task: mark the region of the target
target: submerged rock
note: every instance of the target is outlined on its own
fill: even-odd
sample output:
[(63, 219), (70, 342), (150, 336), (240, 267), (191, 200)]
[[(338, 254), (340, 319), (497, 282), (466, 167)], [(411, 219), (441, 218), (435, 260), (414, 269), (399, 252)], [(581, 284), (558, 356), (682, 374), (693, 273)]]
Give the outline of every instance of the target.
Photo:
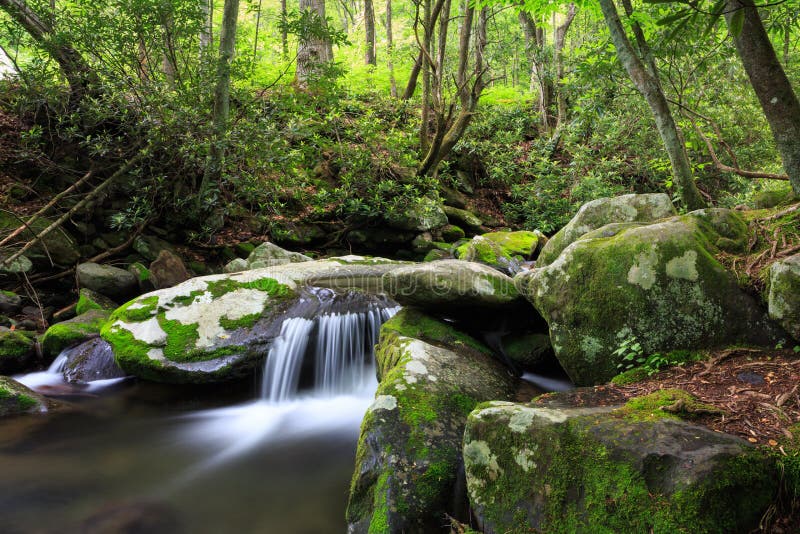
[(465, 433), (463, 451), (469, 498), (480, 527), (487, 534), (514, 532), (687, 532), (708, 533), (747, 532), (758, 526), (759, 520), (771, 501), (777, 485), (773, 462), (745, 441), (669, 417), (639, 417), (626, 408), (596, 407), (573, 408), (553, 405), (492, 402), (483, 405), (470, 414)]
[(669, 197), (661, 192), (654, 194), (632, 194), (615, 197), (597, 199), (583, 205), (569, 223), (556, 233), (544, 246), (537, 261), (537, 266), (545, 266), (553, 262), (561, 253), (569, 245), (585, 234), (611, 223), (642, 222), (650, 222), (675, 215), (676, 213)]
[(707, 209), (645, 225), (632, 224), (610, 225), (586, 234), (572, 244), (550, 265), (518, 275), (515, 279), (518, 288), (534, 305), (548, 323), (555, 353), (562, 366), (577, 385), (589, 385), (605, 382), (617, 374), (623, 355), (614, 352), (624, 341), (635, 338), (645, 355), (679, 349), (707, 348), (737, 344), (772, 345), (784, 335), (771, 323), (755, 299), (741, 290), (736, 279), (713, 257), (719, 250), (740, 251), (747, 241), (747, 226), (732, 210)]
[(800, 254), (775, 262), (769, 269), (769, 283), (768, 304), (770, 317), (783, 326), (789, 334), (800, 341)]
[(381, 278), (387, 269), (398, 267), (398, 263), (378, 258), (349, 257), (292, 263), (234, 273), (194, 278), (176, 286), (143, 295), (117, 309), (101, 332), (102, 337), (111, 344), (118, 364), (127, 373), (151, 380), (172, 383), (216, 382), (249, 375), (261, 364), (273, 339), (279, 334), (282, 322), (289, 317), (293, 306), (305, 307), (303, 289), (306, 285), (331, 286), (341, 289), (381, 289)]
[(499, 307), (518, 301), (520, 297), (511, 278), (485, 265), (459, 260), (441, 260), (401, 267), (391, 271), (384, 276), (383, 282), (386, 290), (393, 299), (402, 304), (437, 310), (465, 307)]
[(406, 308), (383, 325), (376, 353), (380, 382), (376, 396), (363, 421), (347, 512), (348, 533), (382, 532), (420, 532), (437, 531), (447, 522), (445, 514), (464, 518), (463, 497), (457, 485), (461, 457), (460, 446), (467, 414), (481, 400), (509, 398), (514, 390), (514, 381), (484, 346), (446, 323)]

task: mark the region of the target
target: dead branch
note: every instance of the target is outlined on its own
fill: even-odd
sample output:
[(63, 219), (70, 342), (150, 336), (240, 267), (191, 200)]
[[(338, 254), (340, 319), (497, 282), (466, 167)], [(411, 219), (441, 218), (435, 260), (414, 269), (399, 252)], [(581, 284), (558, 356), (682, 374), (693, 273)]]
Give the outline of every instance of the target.
[(33, 239), (28, 242), (19, 250), (4, 260), (0, 261), (0, 265), (8, 264), (24, 254), (23, 253), (39, 242), (47, 235), (61, 226), (64, 222), (90, 202), (96, 198), (117, 179), (129, 170), (145, 156), (140, 152), (123, 166), (98, 186), (73, 207), (46, 228)]

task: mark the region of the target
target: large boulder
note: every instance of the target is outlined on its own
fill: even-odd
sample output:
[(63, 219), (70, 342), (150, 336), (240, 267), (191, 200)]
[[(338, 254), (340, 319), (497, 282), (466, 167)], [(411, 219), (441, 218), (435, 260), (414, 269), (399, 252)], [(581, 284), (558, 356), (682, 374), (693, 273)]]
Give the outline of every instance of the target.
[(347, 512), (348, 533), (384, 532), (437, 532), (447, 521), (445, 514), (463, 518), (463, 497), (457, 484), (461, 459), (460, 446), (467, 414), (482, 400), (510, 398), (515, 384), (502, 365), (493, 359), (486, 347), (446, 323), (405, 308), (383, 325), (376, 353), (380, 383), (373, 403), (366, 413), (362, 426)]
[(42, 336), (40, 341), (43, 354), (51, 358), (57, 356), (63, 349), (77, 344), (93, 336), (97, 336), (110, 316), (110, 312), (106, 310), (93, 308), (71, 319), (57, 323), (49, 327)]
[(463, 453), (470, 504), (481, 528), (486, 534), (536, 532), (684, 532), (711, 533), (747, 532), (758, 526), (759, 520), (772, 500), (777, 485), (773, 461), (741, 439), (684, 422), (665, 413), (643, 413), (624, 407), (567, 407), (542, 403), (520, 404), (493, 402), (484, 404), (470, 414), (465, 431)]
[(52, 404), (42, 396), (22, 384), (8, 377), (0, 376), (0, 417), (34, 413), (45, 413)]
[(645, 225), (630, 223), (607, 226), (587, 234), (573, 243), (551, 264), (518, 275), (515, 279), (518, 288), (534, 305), (548, 323), (555, 354), (572, 380), (580, 386), (605, 382), (617, 374), (623, 355), (615, 351), (624, 341), (636, 338), (644, 355), (681, 349), (725, 346), (738, 343), (768, 345), (780, 340), (784, 334), (768, 319), (756, 300), (739, 288), (736, 278), (713, 257), (718, 251), (740, 252), (747, 241), (747, 226), (736, 213), (722, 209), (707, 209)]
[(33, 333), (17, 330), (10, 330), (0, 326), (0, 374), (13, 374), (18, 373), (26, 369), (35, 356), (35, 343)]
[(654, 194), (632, 194), (609, 198), (596, 199), (583, 205), (569, 223), (560, 230), (546, 243), (541, 251), (537, 261), (538, 266), (545, 266), (553, 262), (567, 246), (585, 234), (611, 223), (644, 222), (650, 222), (677, 214), (668, 195), (661, 193)]
[(768, 298), (769, 316), (783, 326), (789, 334), (800, 341), (800, 254), (775, 262), (769, 269), (769, 289)]
[(518, 231), (500, 231), (483, 234), (482, 237), (491, 241), (502, 247), (505, 252), (512, 256), (519, 256), (526, 260), (534, 259), (535, 255), (547, 243), (547, 238), (538, 230), (533, 231), (522, 230)]
[(341, 289), (381, 289), (381, 276), (395, 263), (381, 258), (370, 259), (351, 256), (325, 260), (290, 263), (260, 269), (194, 278), (171, 288), (158, 290), (141, 296), (117, 309), (101, 332), (102, 337), (111, 344), (117, 362), (127, 373), (151, 380), (172, 383), (193, 383), (222, 381), (252, 374), (261, 364), (273, 339), (279, 334), (283, 320), (295, 313), (313, 313), (308, 304), (316, 298), (302, 293), (303, 288), (312, 283), (319, 286), (329, 285)]
[(384, 275), (384, 287), (392, 298), (401, 304), (436, 310), (458, 309), (464, 307), (499, 307), (519, 301), (520, 296), (511, 278), (486, 265), (458, 260), (440, 260), (397, 268)]
[(78, 265), (76, 272), (79, 285), (111, 298), (129, 297), (137, 291), (138, 287), (138, 282), (135, 276), (126, 270), (117, 267), (88, 262)]
[(434, 200), (425, 197), (421, 197), (401, 211), (399, 210), (392, 211), (386, 214), (385, 218), (389, 226), (396, 229), (413, 232), (420, 232), (429, 230), (446, 225), (449, 221), (441, 204)]

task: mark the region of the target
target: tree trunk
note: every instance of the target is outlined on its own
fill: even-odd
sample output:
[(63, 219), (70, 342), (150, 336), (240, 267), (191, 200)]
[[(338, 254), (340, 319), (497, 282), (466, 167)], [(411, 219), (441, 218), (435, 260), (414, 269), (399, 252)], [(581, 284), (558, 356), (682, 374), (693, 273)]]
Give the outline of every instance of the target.
[(213, 0), (201, 0), (201, 12), (203, 15), (203, 24), (200, 32), (199, 41), (200, 53), (201, 57), (205, 57), (212, 44), (213, 4), (212, 5)]
[(561, 85), (564, 75), (563, 49), (565, 44), (565, 38), (571, 24), (575, 17), (575, 4), (570, 2), (567, 17), (563, 24), (557, 27), (555, 34), (554, 45), (554, 60), (556, 68), (556, 77), (554, 85), (556, 91), (557, 109), (556, 129), (560, 127), (566, 119), (566, 97)]
[(741, 31), (733, 37), (737, 51), (771, 129), (786, 172), (795, 194), (800, 194), (800, 103), (778, 59), (755, 6), (752, 0), (728, 0), (725, 11), (729, 27), (734, 16), (741, 10), (744, 18)]
[(77, 105), (90, 91), (93, 84), (96, 80), (96, 75), (94, 71), (75, 48), (69, 43), (55, 34), (52, 24), (53, 19), (51, 15), (42, 17), (30, 8), (24, 0), (0, 0), (0, 8), (4, 11), (32, 37), (58, 64), (69, 86), (70, 93), (68, 102), (71, 108)]
[[(288, 40), (288, 34), (286, 26), (282, 24), (281, 29), (281, 39), (282, 51), (284, 59), (288, 59), (289, 55)], [(285, 24), (287, 19), (287, 0), (281, 0), (280, 5), (280, 14), (282, 23)]]
[(600, 5), (619, 59), (637, 89), (645, 98), (654, 116), (657, 128), (670, 160), (674, 178), (682, 200), (688, 209), (698, 209), (707, 206), (694, 181), (685, 148), (674, 121), (665, 96), (658, 81), (649, 71), (642, 61), (635, 53), (621, 22), (613, 0), (600, 0)]
[(386, 0), (386, 17), (385, 21), (387, 40), (387, 67), (389, 72), (390, 88), (390, 95), (395, 98), (398, 96), (392, 56), (394, 51), (393, 36), (392, 11), (392, 0)]
[(217, 62), (216, 83), (214, 93), (214, 102), (212, 116), (212, 123), (213, 129), (208, 158), (203, 178), (197, 198), (197, 207), (201, 206), (213, 181), (218, 183), (221, 176), (224, 157), (230, 108), (230, 77), (231, 65), (235, 51), (235, 44), (239, 4), (239, 0), (225, 0), (223, 11), (222, 27), (220, 32), (219, 55)]
[(526, 41), (526, 47), (528, 51), (531, 63), (530, 92), (536, 91), (538, 95), (537, 107), (541, 118), (542, 127), (546, 131), (550, 129), (550, 110), (552, 98), (554, 91), (547, 61), (546, 40), (544, 32), (527, 12), (520, 11), (519, 18)]
[[(303, 87), (307, 86), (309, 79), (315, 77), (325, 65), (333, 61), (332, 44), (328, 39), (313, 38), (301, 38), (298, 44), (297, 63), (295, 80), (298, 86)], [(324, 0), (300, 0), (299, 6), (301, 11), (310, 11), (319, 21), (323, 26), (327, 26)]]
[(364, 13), (366, 41), (365, 63), (368, 65), (377, 65), (376, 50), (375, 25), (375, 15), (374, 11), (373, 0), (364, 0)]

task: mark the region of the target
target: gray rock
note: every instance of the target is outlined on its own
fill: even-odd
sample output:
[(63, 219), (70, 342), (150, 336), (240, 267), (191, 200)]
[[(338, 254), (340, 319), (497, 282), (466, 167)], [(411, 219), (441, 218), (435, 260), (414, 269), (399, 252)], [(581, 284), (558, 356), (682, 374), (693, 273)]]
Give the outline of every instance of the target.
[(444, 211), (450, 224), (457, 225), (473, 233), (480, 233), (483, 229), (481, 219), (469, 211), (449, 206), (445, 206)]
[(251, 269), (259, 269), (291, 263), (295, 263), (311, 261), (312, 258), (296, 252), (288, 251), (270, 242), (265, 242), (255, 248), (250, 254), (243, 264), (240, 258), (235, 258), (225, 266), (224, 271), (230, 273)]
[(174, 286), (187, 280), (191, 277), (180, 257), (164, 248), (150, 265), (149, 269), (153, 284), (156, 289), (161, 289)]
[(100, 293), (111, 298), (122, 298), (127, 297), (135, 293), (138, 288), (138, 282), (135, 276), (131, 273), (123, 269), (107, 265), (103, 265), (94, 263), (83, 263), (78, 266), (76, 271), (79, 285)]
[(441, 205), (437, 202), (431, 199), (425, 197), (421, 197), (412, 205), (407, 207), (401, 212), (397, 211), (386, 214), (385, 218), (390, 227), (411, 232), (421, 232), (430, 230), (447, 224), (447, 217)]
[(166, 241), (157, 237), (148, 235), (140, 235), (135, 238), (132, 245), (134, 250), (144, 258), (149, 261), (155, 261), (162, 250), (168, 250), (171, 252), (175, 253), (174, 247)]
[(5, 314), (12, 315), (18, 313), (22, 306), (22, 297), (12, 292), (0, 290), (0, 314)]
[(0, 417), (5, 417), (26, 414), (47, 412), (52, 403), (37, 393), (9, 377), (0, 376)]
[(462, 499), (457, 484), (459, 467), (461, 463), (460, 448), (466, 416), (475, 405), (483, 400), (509, 398), (514, 389), (514, 381), (481, 344), (443, 322), (405, 308), (383, 325), (376, 352), (380, 382), (374, 401), (366, 414), (362, 424), (347, 514), (348, 533), (384, 532), (438, 532), (447, 514), (464, 519), (465, 512), (453, 505)]
[(63, 371), (64, 378), (69, 382), (80, 383), (124, 377), (126, 373), (116, 364), (111, 347), (107, 342), (98, 337), (84, 342), (70, 350), (65, 354), (67, 358)]
[(650, 222), (675, 215), (676, 213), (669, 197), (661, 192), (656, 194), (630, 194), (617, 197), (596, 199), (583, 205), (569, 223), (552, 237), (542, 249), (537, 261), (537, 266), (545, 266), (554, 261), (568, 245), (572, 243), (585, 234), (611, 223), (642, 222)]
[(769, 281), (768, 304), (769, 316), (783, 326), (791, 336), (800, 342), (800, 254), (799, 254), (774, 262), (769, 271)]

